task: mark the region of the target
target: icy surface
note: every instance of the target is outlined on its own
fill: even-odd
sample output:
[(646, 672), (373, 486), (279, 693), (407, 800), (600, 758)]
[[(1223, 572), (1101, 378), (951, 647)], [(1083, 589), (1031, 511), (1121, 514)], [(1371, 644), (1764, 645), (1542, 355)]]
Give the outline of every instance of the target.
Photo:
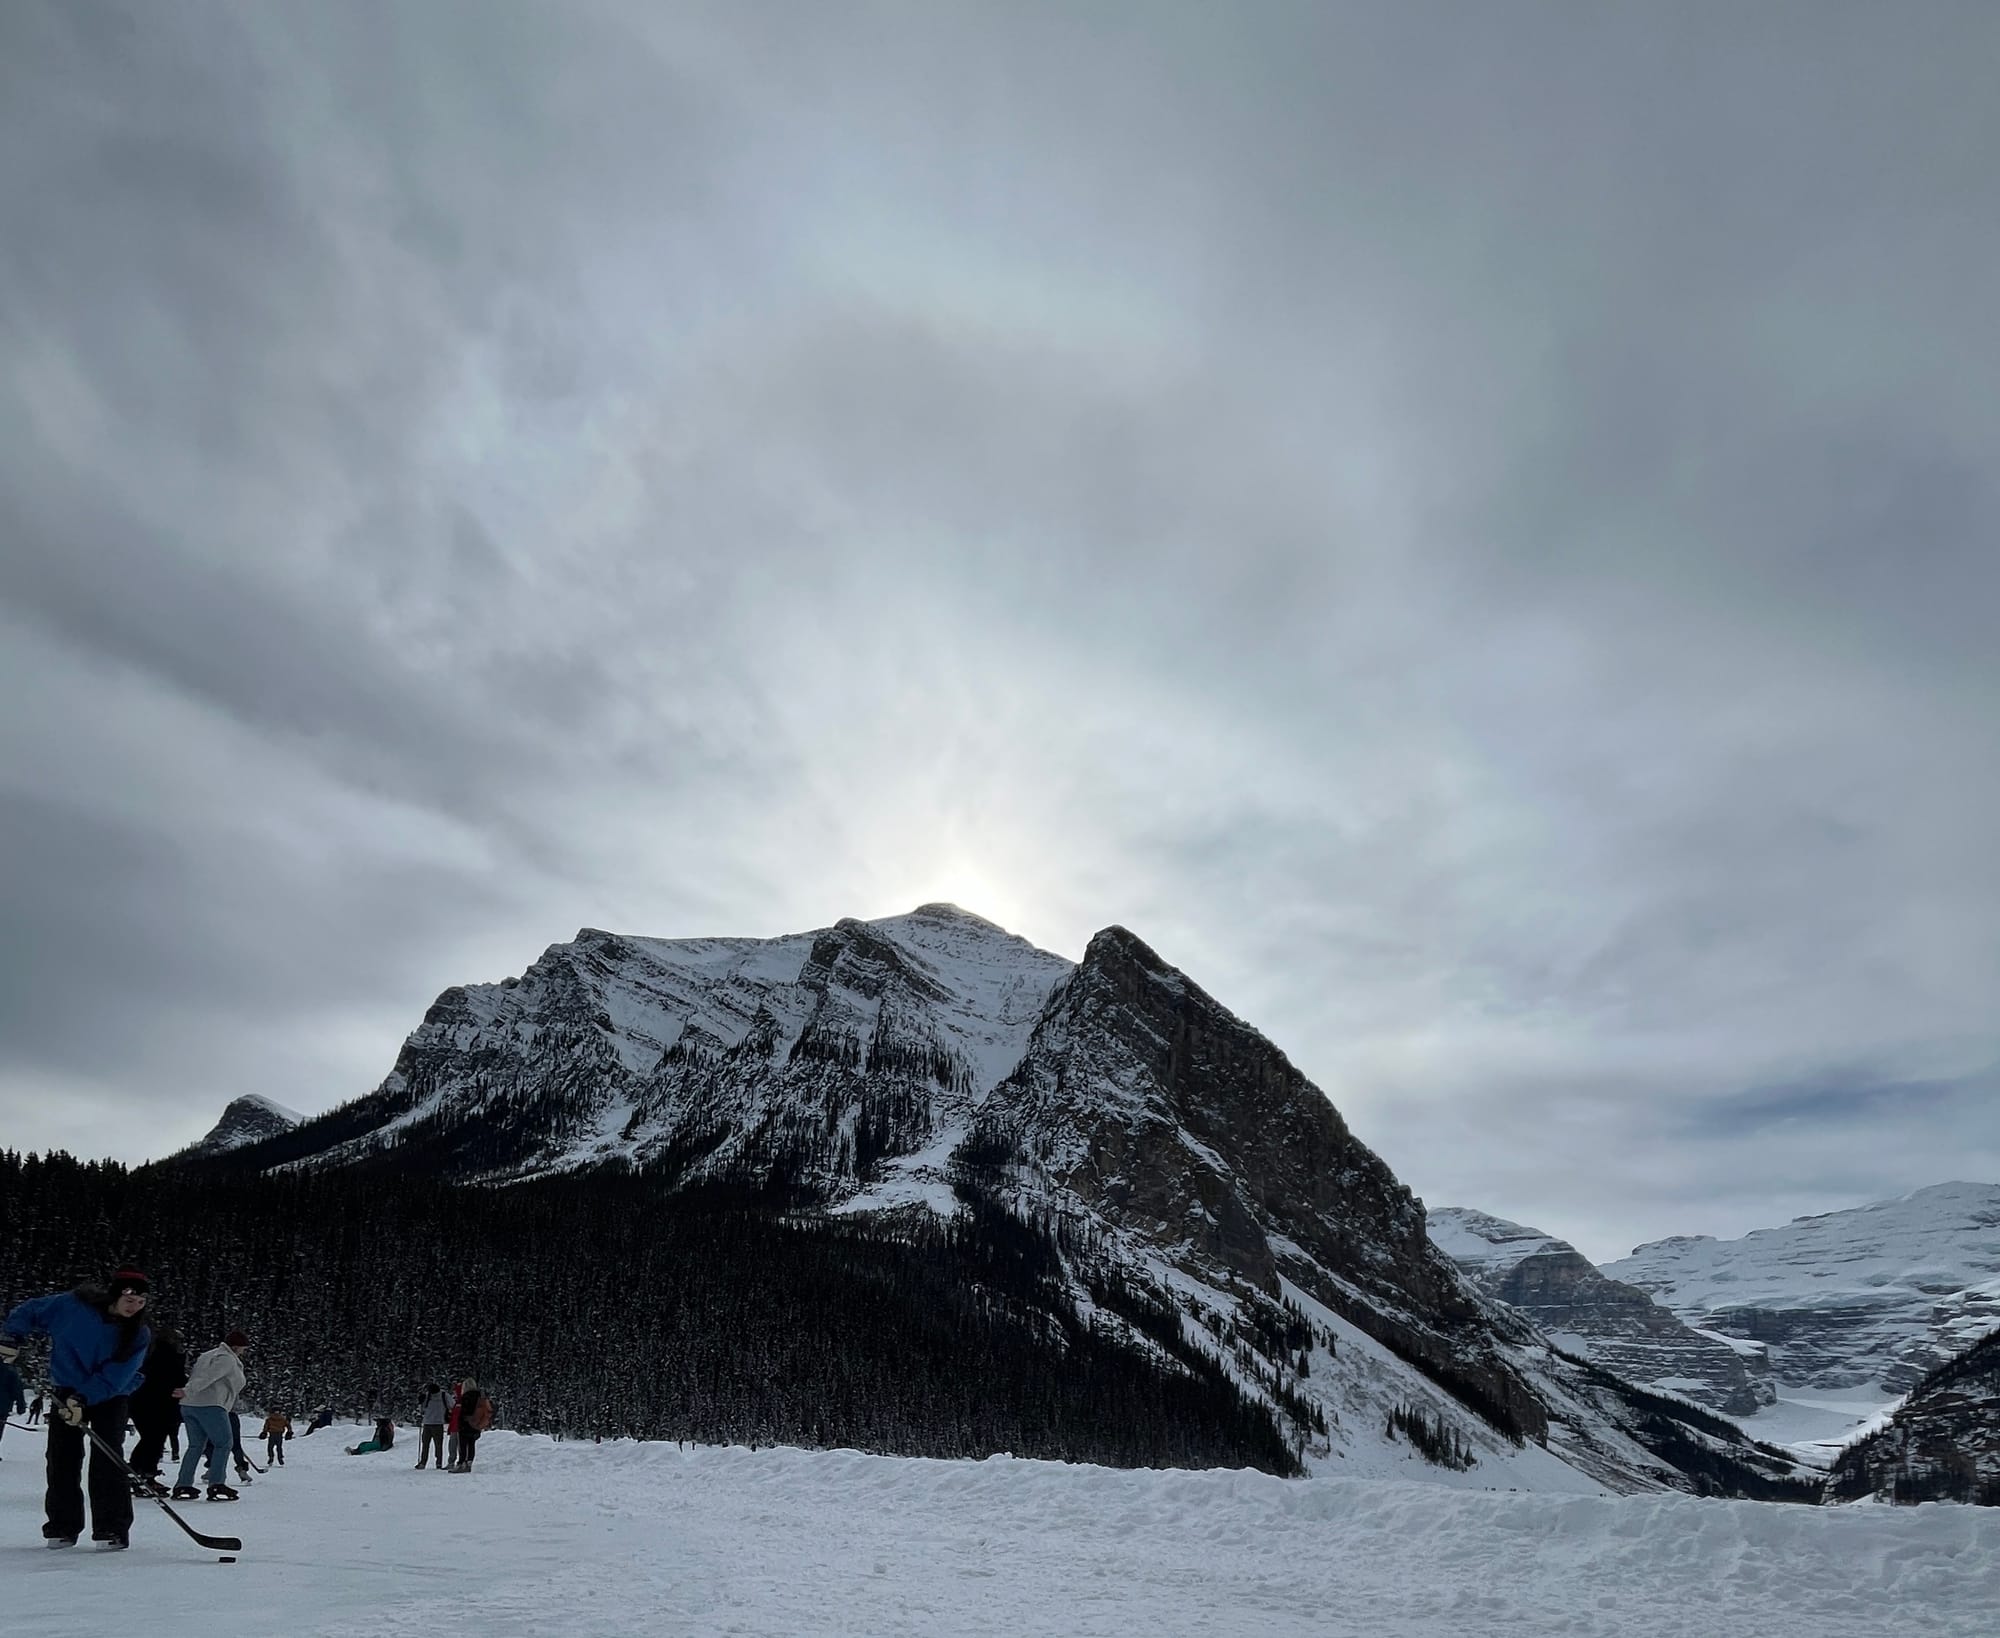
[(1837, 1393), (1779, 1384), (1778, 1400), (1749, 1417), (1736, 1419), (1752, 1438), (1786, 1448), (1800, 1459), (1820, 1468), (1829, 1467), (1844, 1445), (1886, 1423), (1902, 1400), (1881, 1401), (1878, 1397), (1842, 1397)]
[(1134, 1472), (999, 1459), (974, 1464), (801, 1451), (564, 1444), (494, 1432), (470, 1476), (412, 1472), (413, 1438), (378, 1456), (344, 1457), (355, 1430), (337, 1427), (289, 1445), (290, 1465), (254, 1482), (235, 1506), (186, 1505), (197, 1525), (243, 1536), (241, 1562), (222, 1566), (142, 1502), (129, 1554), (42, 1550), (35, 1440), (16, 1434), (0, 1467), (0, 1597), (8, 1631), (57, 1638), (142, 1630), (151, 1638), (286, 1634), (378, 1638), (414, 1633), (583, 1638), (696, 1635), (938, 1638), (942, 1635), (1255, 1638), (1561, 1634), (1659, 1638), (1876, 1638), (1888, 1632), (1984, 1636), (2000, 1603), (2000, 1510), (1942, 1506), (1814, 1509), (1657, 1496), (1615, 1498), (1448, 1491), (1387, 1480), (1286, 1482), (1247, 1472)]

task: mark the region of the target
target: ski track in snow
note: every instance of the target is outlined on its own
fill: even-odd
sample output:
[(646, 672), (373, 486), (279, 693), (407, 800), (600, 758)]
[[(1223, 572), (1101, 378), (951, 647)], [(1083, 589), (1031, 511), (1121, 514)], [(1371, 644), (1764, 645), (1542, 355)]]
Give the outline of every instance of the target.
[(1987, 1635), (2000, 1608), (2000, 1510), (1950, 1506), (1809, 1508), (1671, 1497), (1588, 1497), (1469, 1492), (1384, 1480), (1281, 1481), (1250, 1472), (1137, 1472), (1029, 1461), (948, 1462), (794, 1450), (567, 1443), (492, 1433), (471, 1476), (413, 1472), (414, 1434), (379, 1456), (345, 1457), (355, 1433), (339, 1426), (289, 1444), (290, 1463), (249, 1486), (236, 1506), (184, 1505), (196, 1527), (243, 1536), (241, 1562), (226, 1566), (182, 1536), (150, 1503), (139, 1503), (130, 1553), (41, 1548), (39, 1440), (15, 1433), (0, 1464), (0, 1604), (6, 1631), (60, 1638), (143, 1628), (152, 1638), (295, 1634), (366, 1638), (445, 1633), (621, 1638), (649, 1635), (945, 1635), (1238, 1638), (1562, 1634), (1625, 1638), (1879, 1638), (1880, 1634)]

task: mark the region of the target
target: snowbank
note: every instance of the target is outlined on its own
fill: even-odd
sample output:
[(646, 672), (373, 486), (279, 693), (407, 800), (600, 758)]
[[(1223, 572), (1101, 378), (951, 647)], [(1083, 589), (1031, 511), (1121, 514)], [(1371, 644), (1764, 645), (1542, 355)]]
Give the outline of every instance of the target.
[(1206, 1638), (1538, 1634), (1875, 1638), (1886, 1631), (1985, 1636), (2000, 1605), (2000, 1510), (1863, 1506), (1825, 1510), (1656, 1496), (1618, 1498), (1450, 1491), (1389, 1480), (1285, 1482), (1249, 1472), (1129, 1472), (1002, 1459), (963, 1463), (796, 1451), (569, 1444), (493, 1433), (468, 1477), (413, 1471), (414, 1440), (380, 1456), (345, 1457), (340, 1427), (290, 1444), (291, 1464), (257, 1481), (234, 1507), (187, 1506), (197, 1523), (245, 1537), (241, 1563), (221, 1566), (142, 1503), (130, 1554), (42, 1550), (36, 1440), (10, 1433), (0, 1469), (0, 1600), (7, 1630), (54, 1638), (122, 1630), (141, 1612), (149, 1638), (285, 1633), (367, 1638), (412, 1632), (619, 1638), (642, 1634), (825, 1635), (1202, 1635)]

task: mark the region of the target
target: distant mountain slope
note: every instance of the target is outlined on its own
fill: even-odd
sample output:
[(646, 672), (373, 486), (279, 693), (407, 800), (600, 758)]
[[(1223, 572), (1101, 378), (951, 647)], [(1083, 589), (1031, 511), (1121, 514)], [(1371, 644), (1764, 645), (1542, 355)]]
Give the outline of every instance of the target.
[(1426, 1235), (1423, 1207), (1280, 1050), (1123, 928), (1104, 929), (1073, 964), (951, 905), (927, 905), (910, 914), (773, 939), (657, 940), (586, 930), (514, 979), (444, 991), (374, 1093), (272, 1139), (190, 1164), (270, 1176), (335, 1173), (476, 1185), (631, 1172), (663, 1197), (718, 1190), (782, 1204), (787, 1218), (875, 1234), (900, 1211), (978, 1229), (1002, 1258), (1013, 1221), (1055, 1245), (1073, 1320), (1107, 1327), (1177, 1372), (1217, 1361), (1249, 1404), (1280, 1418), (1301, 1465), (1334, 1472), (1402, 1471), (1416, 1449), (1440, 1482), (1564, 1489), (1681, 1487), (1764, 1494), (1789, 1466), (1712, 1417), (1640, 1394), (1601, 1369), (1561, 1358), (1522, 1316), (1477, 1294)]
[(1776, 1396), (1759, 1345), (1731, 1342), (1695, 1331), (1639, 1289), (1606, 1278), (1566, 1241), (1470, 1208), (1436, 1208), (1428, 1213), (1429, 1236), (1485, 1294), (1520, 1310), (1556, 1342), (1636, 1382), (1687, 1396), (1732, 1416), (1750, 1415)]
[(1603, 1267), (1604, 1275), (1647, 1292), (1690, 1324), (1768, 1347), (1773, 1374), (1786, 1384), (1825, 1389), (1870, 1388), (1888, 1399), (1906, 1391), (1930, 1370), (2000, 1323), (2000, 1185), (1953, 1181), (1869, 1206), (1803, 1218), (1728, 1241), (1699, 1236), (1673, 1238), (1637, 1247), (1631, 1256)]
[(1884, 1427), (1847, 1447), (1836, 1461), (1829, 1483), (1833, 1497), (1844, 1500), (1877, 1494), (1902, 1503), (1946, 1499), (2000, 1507), (2000, 1329), (1995, 1330), (1921, 1379)]

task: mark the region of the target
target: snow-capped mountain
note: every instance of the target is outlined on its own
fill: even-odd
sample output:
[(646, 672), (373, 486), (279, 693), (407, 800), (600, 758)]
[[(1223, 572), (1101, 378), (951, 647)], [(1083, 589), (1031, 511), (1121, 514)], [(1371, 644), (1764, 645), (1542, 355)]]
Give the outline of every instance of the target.
[(1865, 1207), (1806, 1217), (1728, 1241), (1702, 1236), (1676, 1237), (1640, 1246), (1629, 1257), (1603, 1267), (1606, 1276), (1644, 1290), (1693, 1326), (1766, 1347), (1774, 1375), (1785, 1384), (1822, 1389), (1868, 1388), (1890, 1399), (2000, 1323), (2000, 1185), (1953, 1181)]
[(1486, 1295), (1520, 1310), (1559, 1346), (1591, 1358), (1633, 1381), (1684, 1395), (1733, 1416), (1748, 1416), (1777, 1397), (1762, 1345), (1695, 1331), (1639, 1289), (1607, 1278), (1569, 1243), (1546, 1233), (1468, 1208), (1436, 1208), (1429, 1211), (1429, 1236)]
[(216, 1125), (186, 1153), (193, 1155), (216, 1155), (225, 1153), (281, 1135), (302, 1123), (301, 1115), (263, 1096), (252, 1094), (236, 1098), (227, 1105)]
[(673, 1167), (686, 1179), (775, 1174), (839, 1194), (878, 1174), (882, 1160), (938, 1148), (938, 1164), (993, 1084), (1018, 1060), (1049, 992), (1072, 965), (951, 906), (927, 906), (907, 916), (773, 939), (648, 940), (589, 929), (547, 951), (518, 978), (445, 990), (404, 1045), (394, 1069), (374, 1093), (308, 1125), (286, 1149), (297, 1161), (413, 1164), (463, 1178), (497, 1180), (617, 1161)]
[[(617, 1163), (640, 1169), (666, 1191), (707, 1184), (780, 1188), (800, 1208), (836, 1214), (928, 1210), (950, 1215), (975, 1196), (1063, 1237), (1077, 1308), (1166, 1357), (1192, 1344), (1222, 1361), (1247, 1395), (1285, 1420), (1306, 1464), (1337, 1471), (1406, 1471), (1413, 1447), (1428, 1446), (1445, 1482), (1543, 1489), (1719, 1487), (1746, 1494), (1791, 1474), (1782, 1455), (1754, 1449), (1727, 1425), (1639, 1395), (1605, 1370), (1560, 1358), (1520, 1315), (1477, 1294), (1427, 1236), (1423, 1207), (1281, 1052), (1121, 927), (1105, 929), (1073, 964), (952, 905), (927, 905), (910, 914), (773, 939), (658, 940), (589, 930), (549, 950), (517, 979), (445, 991), (373, 1094), (229, 1158), (260, 1170), (354, 1166), (474, 1182), (511, 1181)], [(1138, 1277), (1178, 1310), (1178, 1335), (1161, 1335), (1096, 1293), (1093, 1264)]]

